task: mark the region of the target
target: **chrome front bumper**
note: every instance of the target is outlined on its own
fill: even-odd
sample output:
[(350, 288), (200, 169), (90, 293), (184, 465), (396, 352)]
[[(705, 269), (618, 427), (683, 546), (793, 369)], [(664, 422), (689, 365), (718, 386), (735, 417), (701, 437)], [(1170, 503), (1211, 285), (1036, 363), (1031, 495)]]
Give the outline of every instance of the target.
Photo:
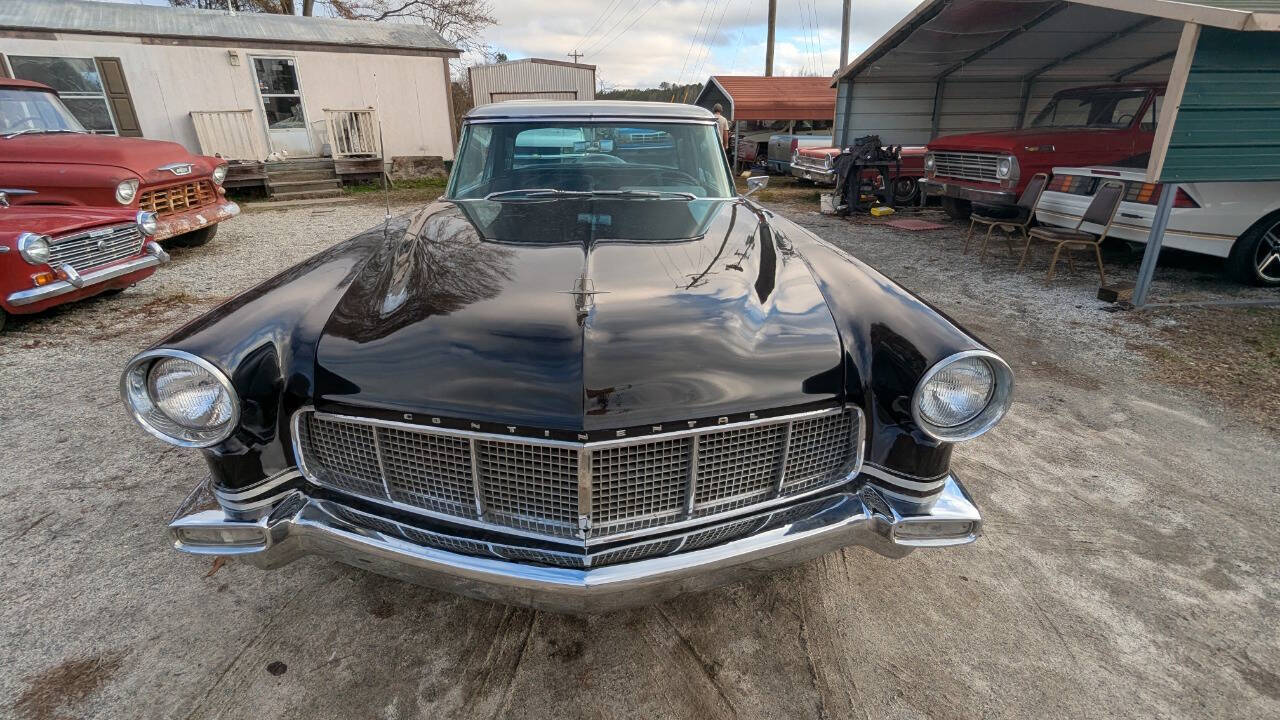
[(12, 293), (6, 299), (9, 304), (15, 306), (27, 305), (70, 293), (170, 261), (169, 255), (154, 241), (147, 241), (144, 246), (145, 254), (137, 257), (82, 274), (76, 273), (67, 280), (61, 280), (31, 289)]
[(980, 188), (934, 179), (925, 179), (923, 183), (923, 188), (928, 195), (963, 199), (981, 204), (998, 206), (1005, 205), (1015, 205), (1017, 201), (1017, 194), (1010, 190), (1000, 190)]
[(790, 168), (790, 172), (792, 176), (823, 184), (835, 184), (836, 181), (834, 171), (817, 170), (804, 166), (793, 163)]
[(220, 509), (181, 514), (169, 525), (175, 548), (191, 554), (236, 556), (264, 569), (278, 568), (306, 555), (321, 556), (401, 580), (485, 600), (574, 614), (599, 613), (658, 602), (679, 594), (710, 589), (783, 567), (794, 565), (845, 546), (860, 545), (888, 557), (902, 557), (915, 548), (971, 544), (981, 531), (981, 515), (958, 479), (948, 476), (936, 501), (929, 507), (905, 505), (884, 496), (870, 486), (835, 496), (813, 514), (737, 540), (697, 550), (597, 568), (569, 569), (506, 561), (449, 552), (347, 522), (340, 503), (308, 496), (303, 490), (292, 490), (276, 503), (269, 514), (257, 520), (236, 520)]

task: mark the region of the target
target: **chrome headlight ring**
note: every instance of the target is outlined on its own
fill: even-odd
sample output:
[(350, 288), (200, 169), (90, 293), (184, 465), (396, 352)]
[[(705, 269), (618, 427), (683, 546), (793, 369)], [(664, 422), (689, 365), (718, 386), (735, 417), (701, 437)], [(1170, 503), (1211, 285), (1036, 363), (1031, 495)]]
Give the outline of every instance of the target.
[(158, 223), (156, 213), (148, 211), (139, 211), (136, 215), (135, 219), (139, 229), (145, 236), (154, 236), (158, 229)]
[(18, 252), (24, 261), (32, 265), (40, 265), (47, 264), (51, 257), (51, 238), (47, 235), (26, 232), (19, 235), (16, 243)]
[(139, 185), (138, 179), (128, 179), (122, 181), (116, 186), (115, 193), (115, 198), (118, 203), (122, 205), (129, 205), (136, 198)]
[[(126, 367), (121, 378), (121, 391), (122, 397), (132, 416), (147, 432), (160, 439), (180, 447), (203, 448), (215, 445), (230, 437), (240, 422), (240, 401), (229, 378), (221, 369), (203, 358), (181, 350), (161, 348), (141, 353), (133, 358)], [(202, 429), (181, 425), (160, 409), (152, 395), (151, 371), (156, 364), (167, 359), (177, 359), (196, 366), (217, 381), (230, 403), (230, 411), (225, 421), (206, 429)]]
[[(926, 435), (938, 441), (951, 443), (974, 439), (997, 425), (1007, 412), (1012, 402), (1014, 379), (1012, 371), (1006, 362), (996, 354), (986, 350), (970, 350), (953, 354), (932, 366), (918, 382), (911, 399), (911, 412), (913, 421)], [(929, 421), (922, 412), (921, 406), (925, 390), (938, 374), (957, 362), (977, 358), (984, 362), (992, 374), (992, 385), (985, 405), (971, 417), (951, 426), (942, 426)]]
[(228, 171), (228, 165), (223, 164), (218, 166), (212, 171), (211, 178), (212, 182), (216, 185), (221, 186), (226, 178)]

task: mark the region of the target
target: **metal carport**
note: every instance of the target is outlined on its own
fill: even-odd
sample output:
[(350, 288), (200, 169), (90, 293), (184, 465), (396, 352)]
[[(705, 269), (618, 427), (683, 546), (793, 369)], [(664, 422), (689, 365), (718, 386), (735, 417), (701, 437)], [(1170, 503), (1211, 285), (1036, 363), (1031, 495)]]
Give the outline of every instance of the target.
[[(1166, 0), (926, 0), (834, 77), (836, 90), (835, 143), (845, 146), (861, 134), (879, 134), (888, 143), (922, 144), (941, 134), (1019, 128), (1059, 90), (1084, 85), (1130, 81), (1167, 82), (1168, 88), (1147, 170), (1147, 181), (1238, 180), (1280, 179), (1280, 34), (1280, 3), (1275, 0), (1210, 0), (1196, 4)], [(1141, 305), (1155, 260), (1172, 193), (1165, 190), (1134, 299)]]

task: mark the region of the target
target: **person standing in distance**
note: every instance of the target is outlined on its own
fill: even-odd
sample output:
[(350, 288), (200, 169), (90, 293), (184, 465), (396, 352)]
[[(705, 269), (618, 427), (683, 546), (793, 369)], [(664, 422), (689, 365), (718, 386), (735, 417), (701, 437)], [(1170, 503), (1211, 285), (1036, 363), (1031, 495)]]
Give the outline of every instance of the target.
[(712, 108), (715, 118), (721, 142), (722, 148), (726, 153), (728, 152), (729, 128), (729, 120), (723, 116), (723, 108), (721, 104), (715, 103)]

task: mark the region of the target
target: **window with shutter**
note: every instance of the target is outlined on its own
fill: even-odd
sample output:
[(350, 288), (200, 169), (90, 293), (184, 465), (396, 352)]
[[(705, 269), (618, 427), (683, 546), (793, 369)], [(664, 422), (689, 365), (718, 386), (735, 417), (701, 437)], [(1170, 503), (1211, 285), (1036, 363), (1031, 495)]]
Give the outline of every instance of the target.
[(142, 133), (129, 90), (121, 62), (118, 58), (95, 58), (105, 94), (116, 123), (118, 134), (122, 136), (141, 137)]

